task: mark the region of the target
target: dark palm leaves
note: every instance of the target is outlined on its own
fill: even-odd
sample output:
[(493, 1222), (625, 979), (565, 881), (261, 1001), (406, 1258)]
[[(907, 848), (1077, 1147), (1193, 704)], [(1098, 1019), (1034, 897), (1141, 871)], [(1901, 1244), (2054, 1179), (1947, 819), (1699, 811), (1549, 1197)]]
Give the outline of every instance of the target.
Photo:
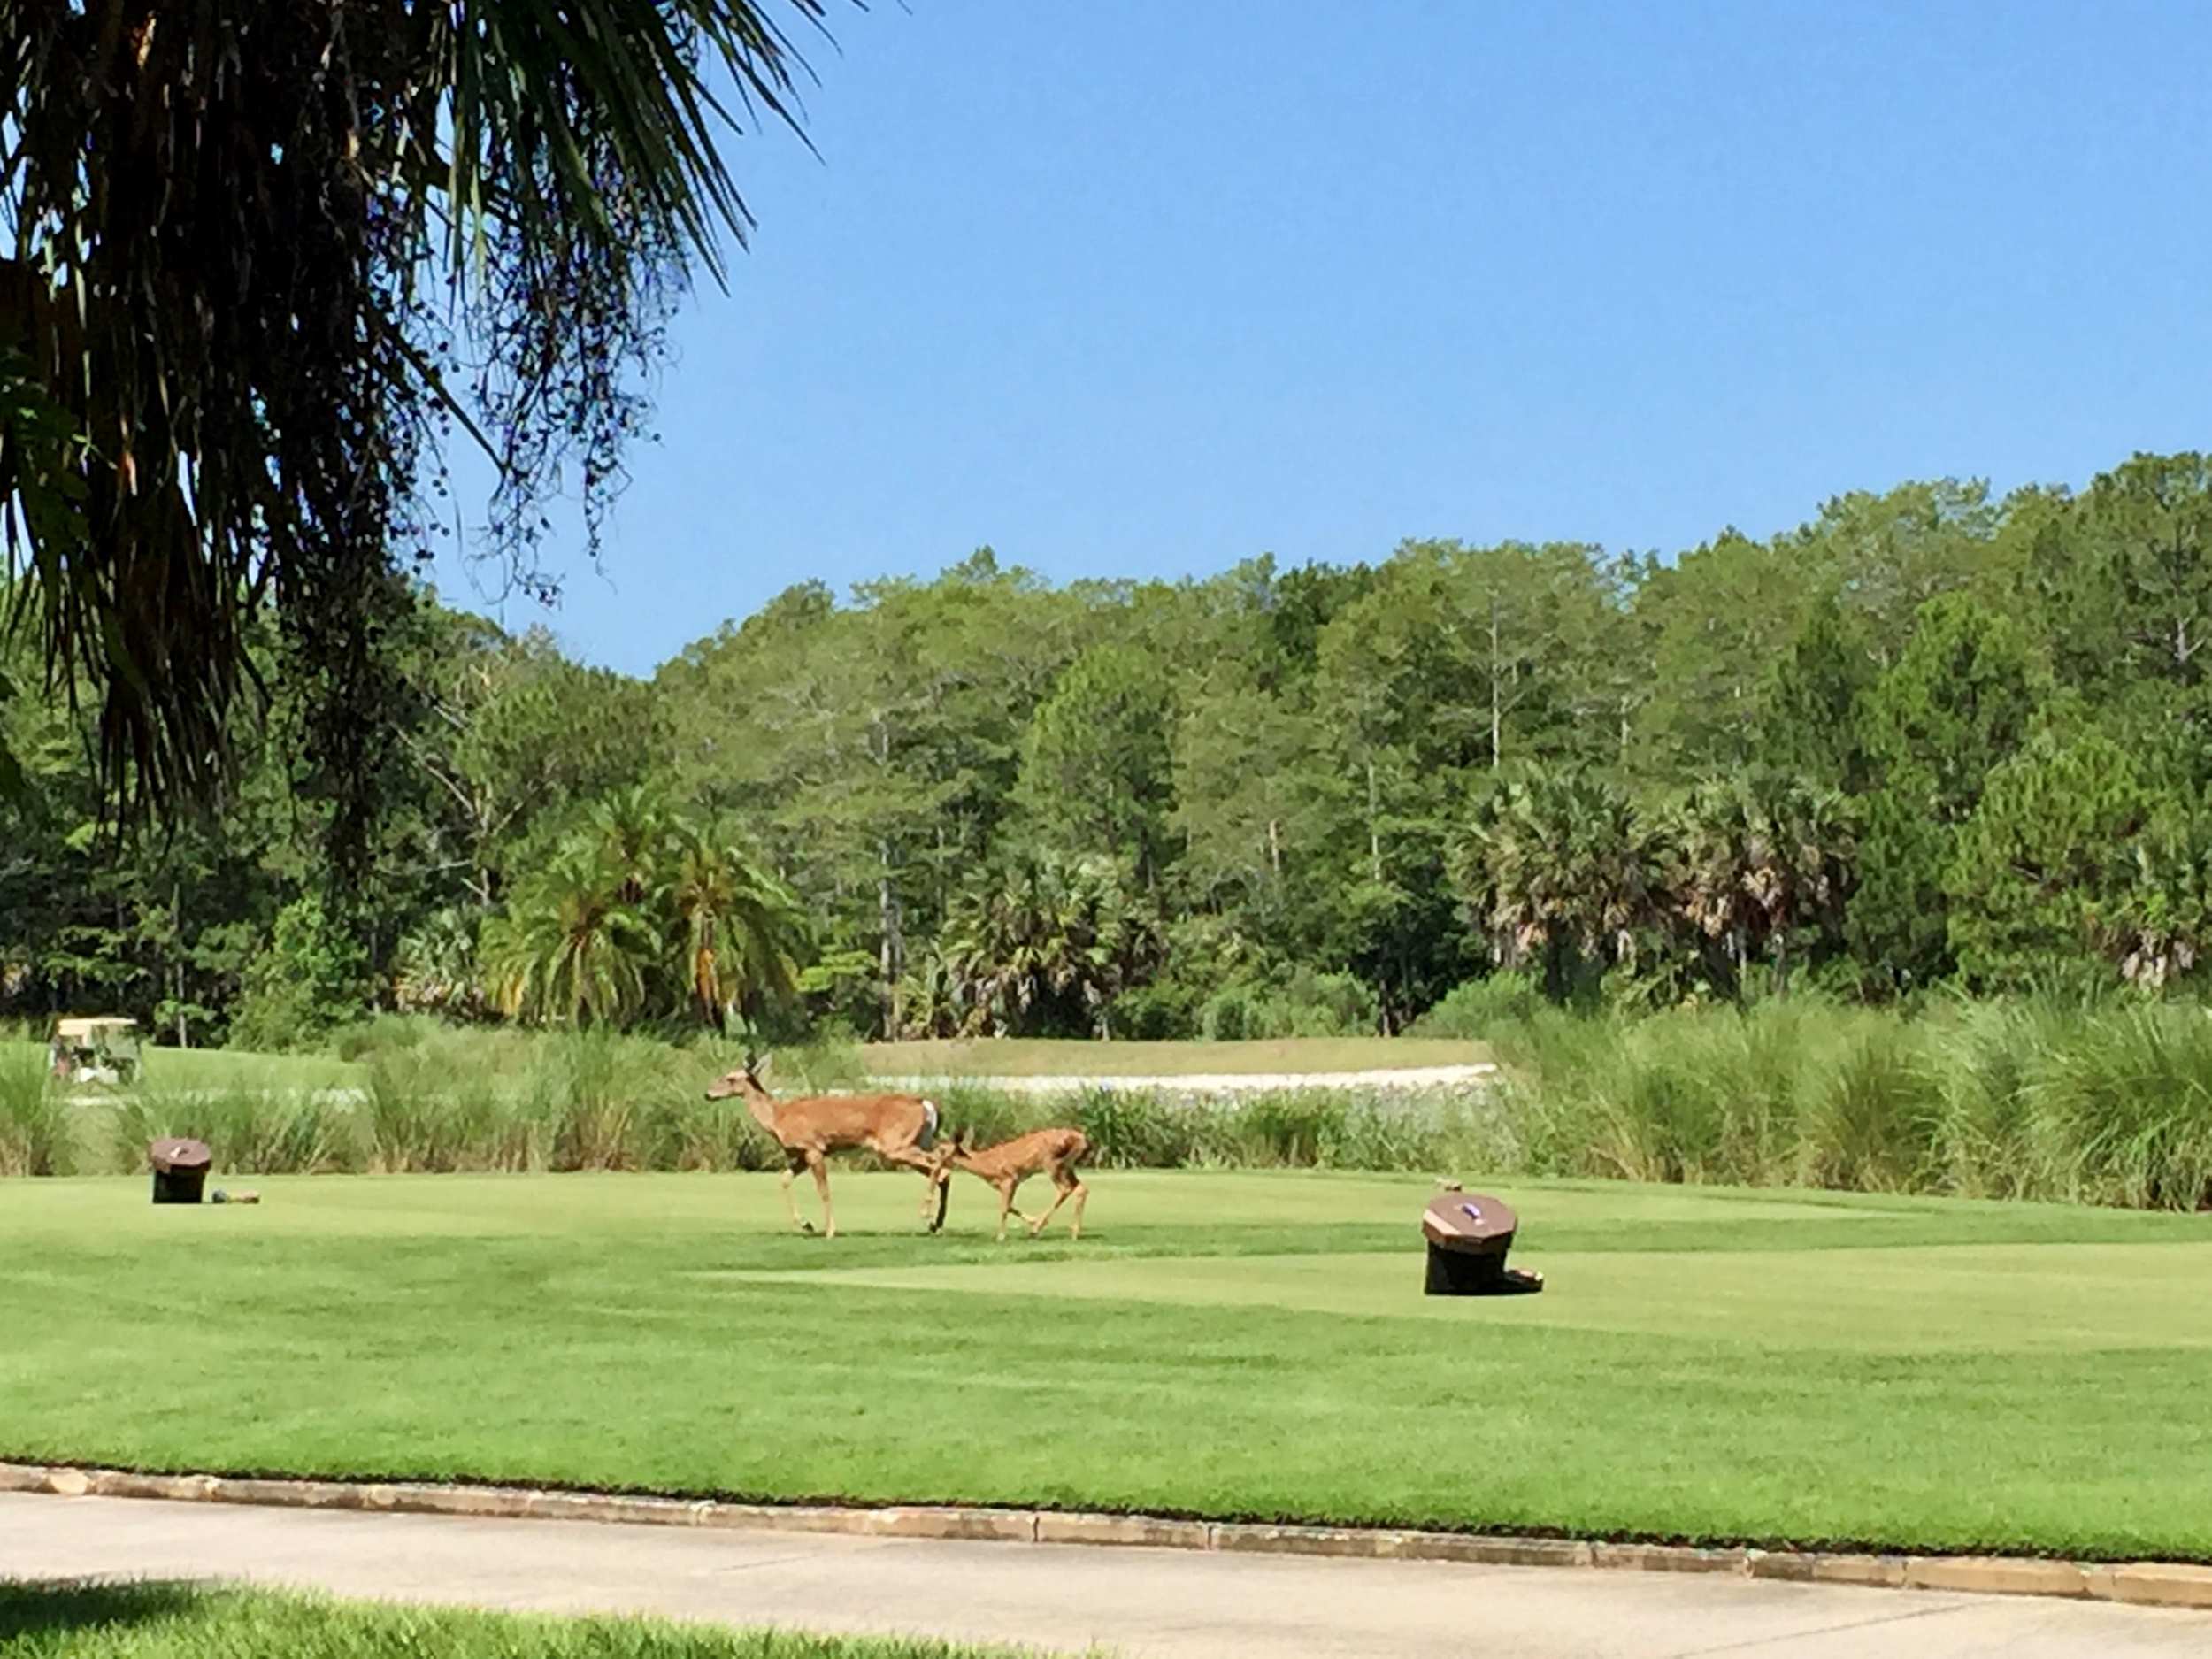
[(1752, 956), (1770, 953), (1781, 965), (1790, 934), (1807, 926), (1839, 920), (1855, 839), (1845, 799), (1783, 772), (1755, 771), (1696, 786), (1672, 813), (1663, 833), (1670, 851), (1668, 880), (1682, 918), (1702, 938), (1725, 942), (1732, 968), (1740, 974)]
[[(620, 487), (620, 452), (641, 415), (634, 377), (657, 357), (665, 314), (694, 260), (720, 273), (716, 234), (749, 223), (714, 142), (733, 122), (713, 90), (721, 77), (761, 119), (789, 121), (801, 61), (762, 0), (12, 0), (0, 50), (0, 488), (10, 587), (4, 620), (36, 629), (54, 689), (96, 698), (102, 770), (115, 799), (163, 804), (212, 794), (227, 772), (226, 716), (251, 677), (244, 644), (261, 609), (275, 608), (301, 710), (301, 781), (336, 801), (335, 852), (360, 849), (385, 743), (405, 703), (382, 641), (406, 606), (405, 561), (429, 549), (443, 519), (418, 500), (419, 472), (450, 417), (467, 421), (503, 469), (495, 530), (526, 579), (542, 496), (566, 456), (580, 458), (588, 525)], [(803, 25), (819, 24), (824, 0), (780, 0)]]
[(1157, 956), (1160, 940), (1157, 915), (1117, 862), (1102, 856), (1066, 858), (1052, 854), (1025, 854), (1008, 862), (963, 898), (948, 926), (943, 951), (945, 965), (964, 1012), (961, 1025), (967, 1034), (1008, 1034), (1029, 1029), (1049, 1012), (1076, 1013), (1102, 1034), (1110, 1002)]
[(1639, 934), (1656, 919), (1663, 901), (1656, 846), (1624, 792), (1597, 774), (1530, 768), (1509, 774), (1481, 803), (1463, 854), (1463, 883), (1501, 964), (1510, 968), (1549, 948), (1564, 949), (1596, 961), (1633, 961)]

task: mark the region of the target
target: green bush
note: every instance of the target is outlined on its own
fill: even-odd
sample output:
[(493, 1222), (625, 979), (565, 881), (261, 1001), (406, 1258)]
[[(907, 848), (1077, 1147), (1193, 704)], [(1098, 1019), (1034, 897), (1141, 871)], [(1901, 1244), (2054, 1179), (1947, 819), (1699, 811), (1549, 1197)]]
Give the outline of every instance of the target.
[(1502, 970), (1481, 979), (1462, 982), (1410, 1025), (1406, 1033), (1409, 1037), (1476, 1041), (1485, 1040), (1495, 1030), (1532, 1018), (1546, 1005), (1540, 986), (1525, 973)]
[(1111, 1027), (1117, 1038), (1126, 1041), (1162, 1041), (1187, 1040), (1200, 1035), (1203, 1009), (1210, 993), (1179, 975), (1171, 975), (1124, 992), (1113, 1001), (1110, 1010)]
[(319, 897), (310, 894), (279, 911), (269, 940), (246, 964), (242, 995), (230, 1028), (230, 1042), (242, 1048), (279, 1052), (317, 1044), (364, 1014), (370, 988), (370, 977), (361, 944), (330, 916)]
[(1371, 988), (1350, 974), (1317, 972), (1303, 966), (1278, 979), (1233, 981), (1208, 996), (1198, 1011), (1199, 1032), (1206, 1040), (1221, 1041), (1355, 1035), (1376, 1030), (1379, 1009)]

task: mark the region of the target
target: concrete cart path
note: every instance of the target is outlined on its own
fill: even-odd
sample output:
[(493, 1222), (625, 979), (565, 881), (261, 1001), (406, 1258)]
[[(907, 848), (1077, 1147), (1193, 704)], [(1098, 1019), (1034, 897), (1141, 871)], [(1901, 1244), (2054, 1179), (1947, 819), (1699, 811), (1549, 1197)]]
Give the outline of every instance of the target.
[(972, 1543), (277, 1509), (0, 1494), (0, 1577), (221, 1577), (370, 1597), (549, 1612), (632, 1611), (716, 1622), (1026, 1644), (1075, 1655), (1094, 1644), (1135, 1659), (1195, 1659), (1234, 1653), (1320, 1659), (1488, 1649), (1523, 1659), (1679, 1659), (1722, 1654), (1840, 1659), (1894, 1651), (1921, 1659), (2200, 1656), (2212, 1650), (2212, 1615), (2028, 1597), (1983, 1597), (1644, 1573), (1242, 1555), (1127, 1548)]

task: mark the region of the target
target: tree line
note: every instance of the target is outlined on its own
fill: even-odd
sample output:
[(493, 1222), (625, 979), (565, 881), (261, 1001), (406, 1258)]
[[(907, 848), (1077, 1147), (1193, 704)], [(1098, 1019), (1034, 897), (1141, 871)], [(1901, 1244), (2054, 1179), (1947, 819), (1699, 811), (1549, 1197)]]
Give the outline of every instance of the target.
[[(96, 734), (60, 695), (6, 703), (0, 738), (18, 787), (0, 795), (0, 1015), (96, 1006), (138, 1013), (180, 1041), (296, 1041), (377, 1006), (480, 1019), (843, 1028), (861, 1036), (1003, 1033), (1151, 1036), (1395, 1031), (1504, 972), (1554, 1001), (1651, 1005), (1783, 995), (1805, 984), (1865, 1001), (2044, 986), (2188, 987), (2206, 955), (2212, 817), (2212, 462), (2184, 454), (2134, 457), (2079, 491), (1939, 481), (1835, 497), (1803, 526), (1762, 541), (1729, 530), (1670, 559), (1576, 543), (1408, 541), (1374, 562), (1282, 567), (1263, 557), (1203, 580), (1048, 582), (982, 549), (932, 580), (795, 586), (638, 680), (570, 661), (541, 629), (513, 635), (422, 595), (381, 640), (394, 687), (365, 873), (333, 887), (321, 863), (327, 811), (284, 763), (298, 713), (277, 672), (266, 710), (233, 719), (238, 779), (217, 808), (120, 840), (101, 820)], [(38, 666), (24, 639), (0, 645), (0, 674), (29, 684)]]

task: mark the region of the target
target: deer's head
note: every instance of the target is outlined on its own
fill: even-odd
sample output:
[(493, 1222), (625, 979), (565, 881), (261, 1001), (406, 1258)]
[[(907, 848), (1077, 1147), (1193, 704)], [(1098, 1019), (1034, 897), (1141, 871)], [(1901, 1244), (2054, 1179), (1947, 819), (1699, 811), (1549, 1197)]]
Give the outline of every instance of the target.
[(704, 1095), (710, 1101), (740, 1097), (750, 1099), (766, 1098), (767, 1092), (763, 1079), (771, 1064), (766, 1056), (749, 1056), (743, 1064), (710, 1083)]

